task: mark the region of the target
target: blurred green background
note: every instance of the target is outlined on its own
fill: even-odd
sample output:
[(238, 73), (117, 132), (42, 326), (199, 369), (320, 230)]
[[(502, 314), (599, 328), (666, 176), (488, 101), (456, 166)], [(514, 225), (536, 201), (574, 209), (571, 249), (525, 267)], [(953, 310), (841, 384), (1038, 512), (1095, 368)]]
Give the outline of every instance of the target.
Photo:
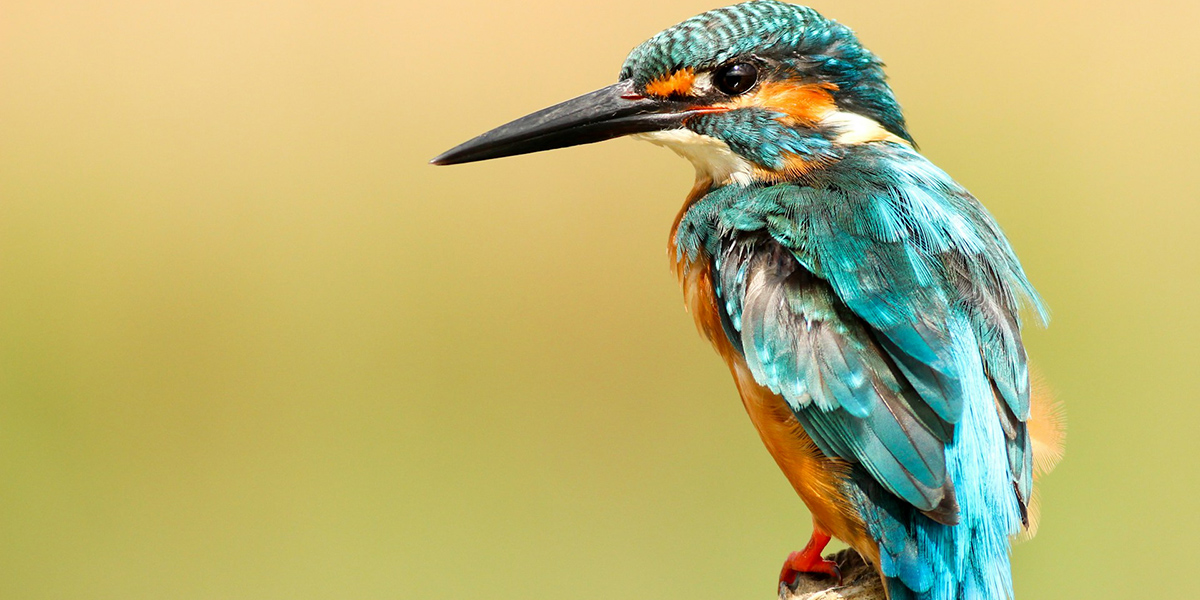
[[(0, 20), (0, 599), (577, 598), (770, 598), (781, 561), (808, 538), (808, 516), (754, 434), (723, 365), (694, 331), (664, 257), (666, 232), (692, 179), (691, 166), (665, 150), (626, 140), (464, 167), (430, 168), (428, 158), (496, 124), (613, 81), (626, 52), (656, 31), (717, 4), (698, 2), (267, 1), (45, 2), (6, 0)], [(1019, 598), (1186, 597), (1200, 541), (1198, 337), (1200, 74), (1195, 2), (1017, 2), (814, 2), (819, 10), (850, 25), (884, 58), (922, 149), (984, 201), (1002, 223), (1054, 313), (1051, 329), (1027, 334), (1033, 361), (1069, 408), (1067, 458), (1044, 483), (1040, 537), (1014, 550)]]

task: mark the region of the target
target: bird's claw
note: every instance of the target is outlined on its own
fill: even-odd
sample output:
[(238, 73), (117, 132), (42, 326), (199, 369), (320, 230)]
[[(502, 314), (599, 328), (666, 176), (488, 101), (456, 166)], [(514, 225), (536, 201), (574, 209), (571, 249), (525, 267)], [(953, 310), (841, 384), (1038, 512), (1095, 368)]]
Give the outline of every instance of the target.
[(838, 585), (842, 585), (843, 579), (840, 570), (836, 562), (824, 559), (819, 552), (810, 552), (808, 547), (804, 550), (792, 552), (785, 561), (780, 576), (780, 583), (791, 587), (795, 585), (797, 577), (803, 573), (817, 573), (826, 575), (835, 579)]

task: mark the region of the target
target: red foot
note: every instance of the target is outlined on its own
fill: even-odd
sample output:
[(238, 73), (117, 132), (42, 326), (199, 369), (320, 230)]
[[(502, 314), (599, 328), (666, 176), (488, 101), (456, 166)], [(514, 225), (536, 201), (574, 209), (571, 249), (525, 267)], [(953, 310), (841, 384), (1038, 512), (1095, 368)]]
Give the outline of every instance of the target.
[(802, 573), (821, 573), (835, 578), (840, 586), (842, 580), (842, 576), (836, 562), (823, 559), (822, 554), (825, 547), (830, 540), (830, 536), (824, 532), (814, 529), (812, 536), (803, 550), (791, 553), (786, 560), (780, 575), (780, 583), (790, 587), (794, 585), (798, 575)]

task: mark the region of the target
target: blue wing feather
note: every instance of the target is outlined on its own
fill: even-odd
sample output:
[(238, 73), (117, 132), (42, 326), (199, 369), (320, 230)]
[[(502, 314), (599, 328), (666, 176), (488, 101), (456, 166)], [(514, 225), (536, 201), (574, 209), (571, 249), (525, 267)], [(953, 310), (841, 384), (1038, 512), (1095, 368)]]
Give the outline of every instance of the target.
[(725, 309), (740, 308), (737, 319), (729, 318), (751, 371), (761, 383), (782, 396), (823, 451), (857, 461), (889, 490), (919, 509), (953, 522), (953, 486), (947, 481), (944, 448), (948, 435), (945, 422), (926, 409), (919, 395), (897, 371), (867, 325), (841, 302), (828, 284), (802, 267), (791, 252), (766, 235), (746, 235), (728, 238), (714, 261), (717, 275), (715, 282)]

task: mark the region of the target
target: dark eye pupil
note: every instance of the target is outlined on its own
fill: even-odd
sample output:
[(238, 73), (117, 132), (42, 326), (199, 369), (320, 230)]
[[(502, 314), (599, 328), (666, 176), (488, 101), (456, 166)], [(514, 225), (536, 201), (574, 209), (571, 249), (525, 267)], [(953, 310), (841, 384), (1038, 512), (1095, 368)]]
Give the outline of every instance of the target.
[(745, 63), (738, 63), (723, 68), (715, 74), (714, 82), (717, 88), (722, 92), (729, 95), (737, 95), (745, 92), (754, 86), (757, 80), (757, 70), (754, 65)]

